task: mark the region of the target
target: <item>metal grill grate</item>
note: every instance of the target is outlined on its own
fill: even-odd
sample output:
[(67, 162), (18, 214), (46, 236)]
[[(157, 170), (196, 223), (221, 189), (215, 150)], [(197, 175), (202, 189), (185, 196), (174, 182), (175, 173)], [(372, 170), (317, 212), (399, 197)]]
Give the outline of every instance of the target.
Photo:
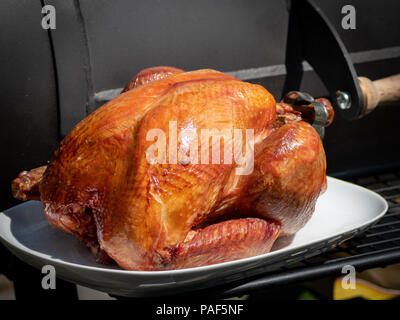
[[(368, 176), (347, 180), (356, 184), (363, 186), (380, 194), (385, 198), (389, 205), (388, 211), (384, 217), (362, 234), (345, 242), (344, 244), (327, 252), (312, 258), (304, 260), (301, 263), (306, 266), (310, 266), (320, 263), (327, 263), (344, 262), (347, 260), (353, 260), (354, 258), (371, 256), (392, 251), (400, 251), (400, 170), (399, 172)], [(292, 266), (281, 268), (286, 270)]]
[(380, 194), (386, 199), (389, 205), (389, 209), (385, 216), (359, 236), (350, 239), (339, 246), (330, 250), (313, 256), (266, 273), (218, 288), (209, 289), (205, 292), (197, 292), (200, 296), (205, 294), (209, 297), (214, 296), (222, 298), (238, 296), (260, 290), (307, 281), (330, 276), (339, 276), (344, 265), (351, 264), (359, 271), (377, 267), (384, 267), (391, 264), (400, 262), (400, 171), (395, 170), (389, 173), (369, 175), (362, 175), (355, 178), (341, 178), (359, 185), (363, 186)]
[(346, 252), (352, 256), (356, 255), (363, 256), (372, 255), (387, 252), (393, 250), (400, 250), (400, 172), (391, 173), (376, 175), (350, 180), (350, 181), (363, 186), (380, 194), (386, 199), (389, 205), (388, 211), (382, 219), (363, 234), (355, 238), (350, 240), (337, 249)]

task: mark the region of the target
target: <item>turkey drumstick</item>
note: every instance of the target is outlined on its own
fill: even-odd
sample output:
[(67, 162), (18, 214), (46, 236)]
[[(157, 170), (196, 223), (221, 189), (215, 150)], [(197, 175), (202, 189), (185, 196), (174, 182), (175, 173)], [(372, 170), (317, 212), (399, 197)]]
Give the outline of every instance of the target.
[(29, 171), (22, 171), (12, 182), (12, 193), (13, 197), (23, 201), (32, 200), (40, 200), (39, 184), (45, 171), (48, 166), (43, 166), (36, 168)]

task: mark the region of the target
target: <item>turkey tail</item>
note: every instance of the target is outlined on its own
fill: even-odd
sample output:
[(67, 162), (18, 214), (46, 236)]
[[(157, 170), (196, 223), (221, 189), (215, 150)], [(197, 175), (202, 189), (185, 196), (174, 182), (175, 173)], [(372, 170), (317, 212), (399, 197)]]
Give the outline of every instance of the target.
[(12, 187), (12, 194), (14, 198), (24, 201), (31, 200), (40, 200), (40, 196), (39, 185), (42, 179), (42, 177), (47, 167), (48, 166), (43, 166), (36, 168), (29, 171), (22, 171), (12, 182), (11, 189)]

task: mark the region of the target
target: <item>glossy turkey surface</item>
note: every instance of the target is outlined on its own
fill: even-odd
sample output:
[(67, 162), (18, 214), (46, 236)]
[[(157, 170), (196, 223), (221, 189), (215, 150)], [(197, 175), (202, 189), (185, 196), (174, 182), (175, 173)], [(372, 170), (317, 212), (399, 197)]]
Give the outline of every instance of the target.
[[(318, 197), (326, 186), (326, 166), (324, 150), (318, 135), (311, 125), (291, 116), (279, 121), (285, 113), (276, 103), (272, 95), (261, 86), (243, 82), (233, 77), (214, 70), (200, 70), (189, 72), (167, 67), (160, 67), (139, 73), (120, 95), (81, 121), (63, 141), (41, 178), (32, 181), (37, 183), (46, 216), (53, 226), (79, 237), (103, 262), (110, 258), (123, 268), (131, 270), (159, 270), (202, 266), (267, 253), (278, 236), (286, 236), (297, 232), (311, 217)], [(173, 155), (171, 123), (176, 125), (178, 136), (176, 144), (178, 150), (186, 150), (197, 136), (186, 135), (187, 130), (216, 129), (242, 129), (244, 150), (246, 129), (254, 129), (254, 165), (249, 174), (238, 174), (239, 165), (234, 161), (224, 161), (224, 147), (229, 139), (220, 144), (220, 163), (194, 163), (180, 160), (161, 163), (147, 161), (146, 152), (156, 142), (147, 135), (153, 129), (160, 129), (166, 134), (166, 159)], [(15, 185), (22, 181), (25, 187), (29, 186), (24, 175), (13, 181)], [(212, 155), (213, 140), (209, 140), (209, 155)], [(234, 149), (236, 141), (230, 141)], [(203, 151), (198, 145), (199, 155)]]

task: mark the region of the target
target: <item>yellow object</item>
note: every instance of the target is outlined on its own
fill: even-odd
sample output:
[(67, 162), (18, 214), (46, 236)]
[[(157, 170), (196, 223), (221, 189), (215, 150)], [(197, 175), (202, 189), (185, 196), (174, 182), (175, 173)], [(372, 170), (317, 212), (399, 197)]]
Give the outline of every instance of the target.
[(344, 289), (342, 285), (342, 278), (337, 278), (334, 283), (333, 294), (334, 300), (344, 300), (356, 298), (361, 298), (369, 300), (387, 300), (392, 299), (400, 295), (400, 290), (395, 290), (383, 288), (362, 279), (357, 279), (356, 282), (355, 289)]

